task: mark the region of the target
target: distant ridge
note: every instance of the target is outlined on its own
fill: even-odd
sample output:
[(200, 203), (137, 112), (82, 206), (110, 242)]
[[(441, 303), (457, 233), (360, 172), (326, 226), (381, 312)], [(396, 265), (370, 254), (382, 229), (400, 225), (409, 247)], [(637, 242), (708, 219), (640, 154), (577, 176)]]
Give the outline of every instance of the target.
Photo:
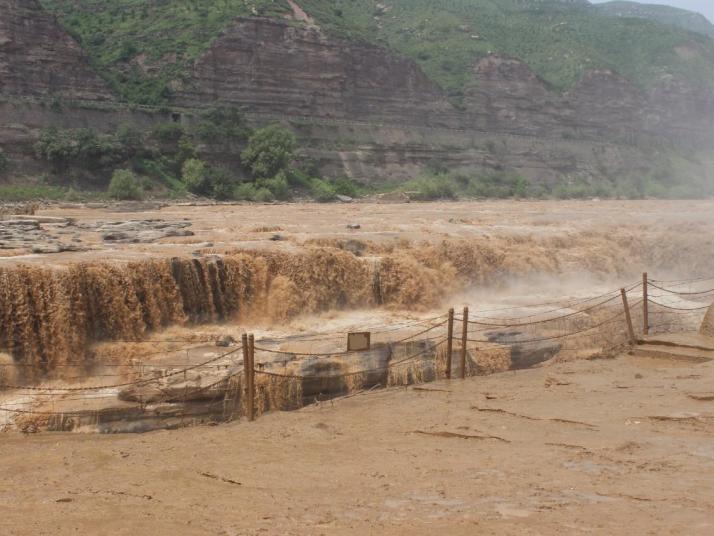
[(622, 0), (617, 0), (593, 6), (603, 14), (611, 16), (640, 18), (674, 26), (714, 38), (714, 25), (703, 15), (699, 13), (674, 7), (662, 5), (646, 4)]

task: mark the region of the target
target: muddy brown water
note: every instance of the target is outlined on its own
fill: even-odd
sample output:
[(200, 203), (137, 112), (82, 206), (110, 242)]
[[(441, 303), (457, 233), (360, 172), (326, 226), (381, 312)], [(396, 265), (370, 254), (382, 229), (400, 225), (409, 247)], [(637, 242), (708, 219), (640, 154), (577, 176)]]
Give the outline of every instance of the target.
[[(260, 205), (173, 206), (128, 211), (127, 207), (50, 207), (37, 212), (38, 217), (71, 218), (70, 230), (86, 251), (41, 255), (15, 251), (0, 261), (0, 349), (41, 376), (69, 363), (81, 367), (93, 344), (104, 341), (139, 341), (173, 326), (211, 325), (219, 323), (251, 328), (275, 325), (286, 328), (306, 317), (337, 311), (385, 309), (397, 314), (442, 312), (447, 305), (473, 303), (478, 308), (527, 304), (608, 290), (630, 281), (645, 269), (664, 278), (706, 274), (714, 263), (713, 201), (593, 201), (563, 202), (501, 201), (448, 203), (319, 205), (313, 204)], [(167, 237), (150, 244), (108, 243), (94, 229), (99, 222), (134, 220), (190, 221), (193, 237)]]

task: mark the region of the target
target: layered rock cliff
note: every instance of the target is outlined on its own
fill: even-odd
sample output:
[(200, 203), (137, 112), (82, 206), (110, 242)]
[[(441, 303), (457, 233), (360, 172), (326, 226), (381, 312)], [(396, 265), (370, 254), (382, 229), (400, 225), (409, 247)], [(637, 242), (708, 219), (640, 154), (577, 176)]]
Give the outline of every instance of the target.
[(44, 11), (36, 0), (0, 0), (0, 94), (24, 97), (53, 96), (64, 98), (91, 100), (104, 100), (112, 98), (112, 94), (103, 81), (92, 69), (83, 50), (52, 17)]
[(414, 62), (394, 55), (383, 49), (364, 43), (350, 42), (328, 37), (314, 27), (298, 27), (281, 20), (254, 18), (241, 18), (220, 36), (213, 45), (196, 63), (190, 74), (190, 82), (177, 92), (177, 102), (191, 106), (200, 106), (208, 102), (222, 101), (245, 106), (252, 112), (329, 118), (424, 123), (426, 111), (448, 117), (454, 110), (437, 85), (427, 78)]
[[(475, 62), (463, 103), (458, 106), (412, 61), (370, 44), (336, 38), (315, 27), (281, 20), (252, 17), (236, 19), (197, 60), (186, 78), (173, 84), (175, 109), (186, 118), (202, 107), (225, 103), (241, 105), (255, 125), (278, 120), (292, 125), (326, 175), (345, 175), (365, 181), (399, 181), (416, 175), (429, 166), (469, 173), (508, 171), (542, 182), (573, 178), (589, 180), (618, 174), (645, 173), (652, 165), (652, 146), (710, 148), (714, 139), (714, 95), (672, 77), (661, 80), (646, 93), (609, 69), (592, 70), (566, 94), (553, 91), (518, 59), (492, 55)], [(33, 0), (0, 0), (0, 148), (25, 158), (23, 169), (33, 174), (42, 168), (33, 158), (32, 143), (44, 126), (91, 127), (101, 131), (114, 129), (119, 123), (133, 123), (142, 128), (167, 119), (164, 114), (134, 111), (117, 105), (101, 111), (96, 103), (115, 99), (103, 81), (93, 72), (78, 44)], [(47, 105), (48, 98), (63, 98), (65, 109), (61, 114)], [(16, 98), (41, 100), (17, 106)]]
[(367, 121), (377, 124), (433, 126), (500, 133), (631, 143), (657, 138), (671, 142), (680, 142), (684, 133), (690, 141), (706, 144), (713, 130), (714, 94), (696, 90), (685, 82), (671, 78), (662, 79), (648, 94), (612, 71), (600, 69), (591, 71), (573, 88), (564, 95), (551, 90), (521, 61), (496, 55), (475, 62), (463, 109), (454, 106), (439, 87), (429, 80), (414, 62), (371, 45), (332, 38), (313, 27), (299, 27), (279, 20), (251, 18), (237, 20), (194, 65), (188, 84), (177, 91), (178, 102), (191, 106), (220, 101), (243, 105), (253, 113)]

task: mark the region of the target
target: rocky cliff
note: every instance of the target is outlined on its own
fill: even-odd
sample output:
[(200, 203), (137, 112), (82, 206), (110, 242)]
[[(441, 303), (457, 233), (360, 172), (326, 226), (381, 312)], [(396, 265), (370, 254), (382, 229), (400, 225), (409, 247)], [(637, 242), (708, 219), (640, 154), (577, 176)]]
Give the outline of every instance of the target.
[(396, 125), (433, 126), (511, 134), (632, 143), (654, 139), (680, 142), (684, 133), (690, 142), (708, 144), (714, 117), (714, 95), (696, 90), (687, 83), (670, 77), (662, 80), (647, 94), (614, 72), (602, 69), (590, 71), (574, 88), (564, 94), (551, 90), (521, 61), (496, 55), (475, 62), (464, 108), (456, 108), (440, 88), (429, 80), (415, 63), (372, 45), (329, 37), (314, 27), (298, 27), (284, 21), (251, 18), (237, 20), (194, 65), (188, 84), (178, 90), (177, 101), (190, 107), (220, 101), (243, 105), (253, 113), (362, 121)]
[[(653, 166), (652, 147), (711, 147), (714, 136), (714, 96), (673, 77), (662, 79), (647, 94), (611, 70), (592, 70), (566, 94), (554, 91), (518, 59), (493, 54), (474, 63), (463, 103), (457, 106), (414, 62), (372, 44), (335, 38), (312, 25), (255, 17), (236, 19), (197, 60), (186, 78), (173, 83), (175, 109), (188, 121), (197, 108), (224, 103), (241, 105), (255, 125), (277, 120), (292, 125), (326, 175), (345, 175), (365, 181), (399, 181), (416, 175), (431, 166), (467, 173), (506, 171), (544, 182), (566, 179), (589, 180), (631, 173), (644, 173)], [(32, 162), (32, 143), (43, 126), (92, 127), (100, 131), (114, 128), (121, 123), (134, 123), (143, 128), (166, 118), (163, 114), (141, 113), (117, 105), (103, 111), (97, 109), (97, 101), (112, 102), (112, 94), (90, 67), (81, 49), (34, 0), (0, 0), (0, 109), (4, 118), (0, 125), (0, 149), (25, 156), (29, 173), (41, 169)], [(47, 98), (63, 98), (64, 114), (47, 105)], [(18, 107), (16, 98), (41, 99)]]
[(281, 20), (254, 18), (242, 18), (220, 36), (209, 49), (196, 63), (190, 74), (190, 82), (177, 92), (177, 102), (191, 106), (201, 106), (208, 102), (222, 101), (246, 106), (251, 112), (329, 118), (424, 123), (424, 113), (428, 111), (445, 116), (453, 115), (454, 110), (437, 85), (430, 81), (414, 62), (394, 55), (383, 49), (364, 43), (350, 42), (328, 37), (314, 27), (298, 27)]
[(51, 16), (44, 11), (36, 0), (0, 0), (0, 97), (9, 95), (24, 97), (51, 96), (88, 100), (103, 100), (113, 98), (103, 80), (92, 70), (82, 49)]

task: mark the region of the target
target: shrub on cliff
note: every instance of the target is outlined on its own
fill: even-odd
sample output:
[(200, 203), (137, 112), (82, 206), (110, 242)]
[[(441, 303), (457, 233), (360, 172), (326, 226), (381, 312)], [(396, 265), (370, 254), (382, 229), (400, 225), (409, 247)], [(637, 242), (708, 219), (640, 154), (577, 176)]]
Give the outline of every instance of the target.
[(113, 174), (107, 192), (110, 197), (117, 200), (139, 200), (143, 199), (143, 191), (136, 176), (129, 170), (116, 170)]
[(256, 179), (269, 179), (274, 177), (279, 173), (287, 170), (294, 157), (297, 146), (297, 140), (291, 131), (279, 125), (272, 125), (258, 130), (249, 138), (248, 145), (241, 155), (242, 161)]
[(100, 135), (91, 129), (58, 129), (53, 127), (42, 130), (39, 141), (34, 145), (37, 156), (51, 163), (54, 173), (64, 173), (72, 166), (88, 169), (95, 169), (113, 166), (129, 157), (127, 149), (114, 135)]
[(264, 203), (274, 201), (275, 197), (269, 189), (263, 186), (258, 186), (254, 183), (248, 182), (243, 182), (236, 186), (233, 191), (233, 198), (237, 200), (259, 202)]
[(312, 197), (317, 201), (323, 203), (333, 201), (336, 199), (337, 192), (333, 184), (321, 179), (313, 179), (311, 182), (311, 187), (310, 192)]
[(455, 199), (457, 196), (457, 187), (453, 178), (447, 175), (425, 175), (405, 183), (402, 187), (403, 190), (409, 192), (410, 197), (416, 200), (423, 201), (427, 201), (443, 199)]
[(281, 172), (270, 179), (261, 179), (255, 182), (258, 188), (264, 188), (270, 191), (274, 198), (280, 200), (289, 200), (292, 196), (287, 176), (285, 172)]
[(238, 108), (232, 107), (217, 107), (209, 110), (203, 113), (199, 121), (194, 128), (196, 136), (203, 142), (209, 144), (219, 144), (228, 145), (232, 143), (242, 143), (249, 139), (252, 133), (251, 129), (246, 123), (242, 113)]
[(176, 122), (170, 122), (166, 123), (161, 123), (156, 125), (153, 129), (153, 136), (159, 141), (165, 143), (176, 143), (184, 136), (185, 130), (181, 124)]

